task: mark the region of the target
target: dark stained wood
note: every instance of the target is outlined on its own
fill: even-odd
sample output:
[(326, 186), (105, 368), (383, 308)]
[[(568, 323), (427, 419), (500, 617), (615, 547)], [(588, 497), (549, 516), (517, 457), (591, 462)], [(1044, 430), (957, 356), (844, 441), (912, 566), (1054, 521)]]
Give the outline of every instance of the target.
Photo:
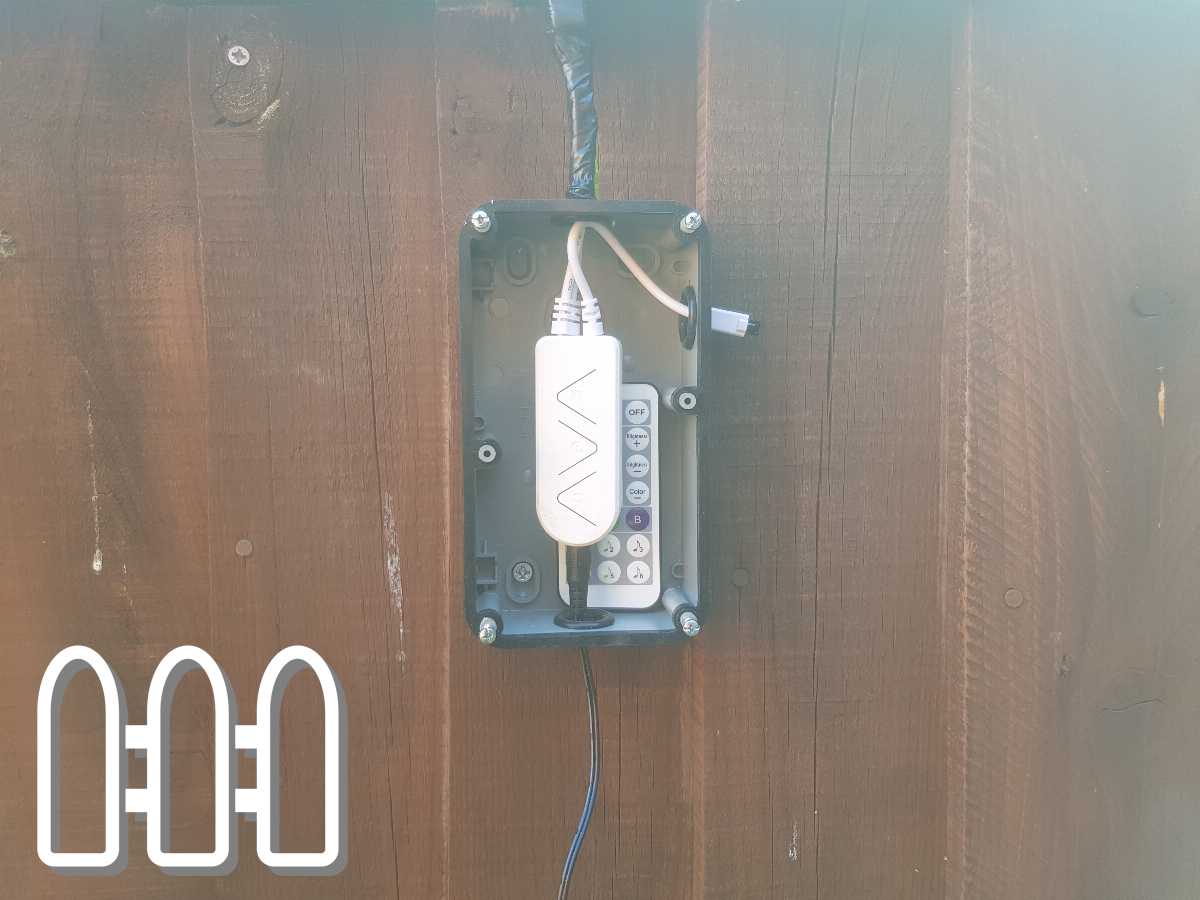
[[(196, 257), (196, 199), (186, 76), (186, 11), (80, 3), (7, 4), (0, 14), (0, 232), (0, 492), (0, 593), (5, 611), (0, 648), (0, 746), (6, 788), (0, 792), (0, 879), (7, 897), (203, 897), (212, 887), (161, 875), (145, 858), (143, 825), (130, 826), (131, 842), (140, 848), (122, 879), (65, 879), (40, 865), (35, 854), (35, 703), (38, 680), (54, 653), (72, 643), (90, 644), (106, 658), (125, 683), (131, 721), (145, 721), (145, 687), (161, 654), (182, 643), (207, 643), (210, 631), (207, 516), (207, 366)], [(68, 741), (63, 758), (63, 795), (85, 785), (63, 830), (73, 849), (98, 849), (101, 767), (82, 753), (98, 749), (103, 721), (95, 680), (84, 674), (68, 693), (63, 729), (82, 738)], [(204, 710), (192, 708), (195, 726), (186, 742), (179, 730), (173, 761), (176, 773), (206, 771), (212, 751)], [(187, 798), (176, 792), (177, 839), (186, 846), (204, 835), (187, 820), (204, 816), (202, 788)]]
[[(618, 0), (594, 6), (603, 198), (667, 198), (700, 205), (713, 236), (712, 302), (748, 308), (766, 324), (758, 341), (712, 340), (706, 388), (711, 607), (701, 639), (685, 647), (594, 652), (604, 738), (604, 784), (571, 896), (582, 898), (1166, 898), (1198, 894), (1192, 842), (1200, 827), (1196, 582), (1200, 582), (1200, 302), (1197, 11), (1189, 4), (1001, 4)], [(552, 896), (584, 793), (587, 753), (583, 685), (575, 652), (482, 649), (461, 618), (455, 258), (458, 226), (476, 202), (493, 197), (559, 197), (565, 189), (566, 103), (540, 6), (506, 3), (240, 6), (0, 2), (0, 680), (0, 878), (11, 897), (523, 898)], [(117, 879), (62, 878), (35, 860), (34, 706), (37, 681), (53, 653), (74, 641), (96, 647), (123, 678), (132, 722), (144, 721), (146, 684), (161, 655), (184, 642), (207, 648), (227, 670), (248, 723), (262, 666), (288, 643), (313, 645), (341, 675), (349, 706), (351, 852), (334, 879), (279, 878), (262, 867), (243, 824), (239, 870), (223, 879), (166, 877), (146, 861), (144, 825), (130, 825), (130, 868)], [(210, 835), (211, 708), (195, 675), (179, 689), (172, 760), (176, 847), (202, 849)], [(311, 849), (319, 842), (320, 711), (312, 678), (298, 679), (284, 706), (286, 845)], [(101, 715), (86, 677), (67, 694), (65, 837), (80, 849), (96, 839)], [(251, 48), (252, 64), (234, 72), (223, 51), (234, 40)]]
[(948, 8), (898, 9), (871, 3), (819, 4), (794, 13), (790, 4), (739, 5), (710, 3), (705, 39), (701, 192), (715, 241), (716, 298), (753, 309), (767, 324), (760, 344), (724, 349), (709, 386), (721, 411), (706, 465), (722, 474), (715, 513), (722, 539), (712, 547), (710, 579), (718, 598), (715, 620), (701, 648), (703, 822), (697, 833), (706, 862), (696, 896), (874, 896), (934, 897), (943, 881), (944, 799), (937, 574), (939, 373), (951, 45)]
[(1114, 3), (1099, 4), (1086, 17), (1032, 3), (976, 8), (963, 26), (956, 74), (955, 151), (945, 354), (944, 564), (948, 682), (950, 897), (1185, 897), (1197, 893), (1196, 870), (1184, 848), (1200, 827), (1195, 769), (1196, 603), (1200, 446), (1197, 442), (1197, 206), (1191, 198), (1198, 171), (1194, 41), (1200, 21), (1193, 6), (1167, 3), (1152, 15)]
[[(196, 9), (189, 25), (191, 92), (210, 372), (210, 496), (214, 650), (226, 663), (239, 697), (251, 698), (263, 667), (278, 648), (302, 641), (316, 649), (342, 677), (349, 701), (350, 851), (343, 882), (358, 896), (434, 896), (442, 883), (443, 734), (435, 725), (444, 718), (445, 528), (445, 319), (435, 299), (445, 291), (438, 233), (430, 227), (439, 211), (432, 94), (431, 17), (421, 12), (342, 14), (329, 7), (273, 10)], [(320, 845), (320, 810), (308, 777), (319, 772), (319, 705), (285, 707), (284, 729), (295, 741), (283, 789), (299, 819), (283, 837), (301, 848)], [(232, 880), (244, 894), (327, 897), (331, 886), (319, 878), (283, 885), (257, 862), (245, 827), (242, 865)], [(231, 125), (212, 87), (229, 79), (261, 79), (278, 90), (241, 90), (259, 104), (256, 117)], [(235, 72), (224, 60), (225, 47), (235, 38), (251, 51), (251, 64)], [(254, 546), (248, 557), (235, 551), (243, 538)]]

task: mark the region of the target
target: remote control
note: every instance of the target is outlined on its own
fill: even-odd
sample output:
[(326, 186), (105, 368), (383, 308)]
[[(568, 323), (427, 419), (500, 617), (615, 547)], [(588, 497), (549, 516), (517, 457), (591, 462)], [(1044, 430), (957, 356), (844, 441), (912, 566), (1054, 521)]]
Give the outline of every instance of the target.
[[(613, 529), (592, 548), (592, 566), (587, 607), (619, 609), (647, 609), (659, 601), (661, 588), (659, 533), (659, 393), (653, 385), (644, 383), (626, 383), (621, 386), (621, 510)], [(568, 602), (565, 566), (565, 547), (559, 544), (559, 593), (563, 603)]]

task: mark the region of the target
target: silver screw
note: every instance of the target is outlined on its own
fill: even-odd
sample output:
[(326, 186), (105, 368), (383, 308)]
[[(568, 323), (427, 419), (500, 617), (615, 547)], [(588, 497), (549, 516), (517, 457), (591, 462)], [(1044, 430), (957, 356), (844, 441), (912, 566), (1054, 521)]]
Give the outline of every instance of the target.
[(680, 615), (679, 624), (681, 630), (687, 637), (692, 638), (698, 635), (701, 630), (701, 625), (695, 613), (689, 610), (684, 612)]
[(697, 210), (692, 210), (680, 219), (680, 228), (683, 233), (688, 234), (694, 234), (701, 228), (703, 221), (701, 214)]
[(483, 617), (480, 622), (479, 629), (479, 638), (481, 642), (486, 645), (492, 645), (496, 641), (498, 634), (498, 623), (491, 617)]
[(482, 209), (477, 209), (470, 215), (470, 221), (473, 228), (480, 234), (486, 233), (492, 228), (492, 221), (488, 212)]
[(480, 445), (477, 451), (477, 457), (480, 462), (484, 464), (491, 464), (497, 459), (497, 451), (495, 445), (490, 443), (485, 442)]
[(533, 579), (534, 571), (533, 567), (528, 561), (519, 561), (513, 565), (511, 572), (515, 582), (522, 584), (527, 584)]
[(226, 54), (229, 63), (238, 67), (244, 67), (250, 62), (250, 54), (246, 47), (240, 44), (236, 44), (229, 47)]

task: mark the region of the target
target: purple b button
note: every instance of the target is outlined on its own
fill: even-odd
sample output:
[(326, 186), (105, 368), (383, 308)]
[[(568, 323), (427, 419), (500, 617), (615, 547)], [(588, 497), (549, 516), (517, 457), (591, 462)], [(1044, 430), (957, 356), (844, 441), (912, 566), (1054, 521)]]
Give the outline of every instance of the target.
[(643, 508), (628, 509), (625, 515), (625, 521), (630, 528), (636, 531), (641, 531), (647, 528), (650, 524), (650, 512)]

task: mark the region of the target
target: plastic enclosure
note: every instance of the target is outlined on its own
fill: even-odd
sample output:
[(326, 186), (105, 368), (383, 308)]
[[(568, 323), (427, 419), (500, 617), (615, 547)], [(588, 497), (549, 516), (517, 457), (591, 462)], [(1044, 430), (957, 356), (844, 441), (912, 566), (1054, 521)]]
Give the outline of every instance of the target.
[[(553, 617), (565, 608), (558, 594), (558, 546), (541, 530), (535, 508), (534, 471), (534, 346), (549, 330), (551, 306), (563, 283), (567, 231), (576, 219), (605, 222), (656, 282), (673, 295), (695, 303), (697, 329), (680, 328), (682, 320), (649, 296), (596, 234), (586, 238), (583, 262), (589, 282), (601, 302), (606, 332), (622, 341), (625, 382), (652, 382), (665, 400), (679, 387), (700, 386), (700, 356), (708, 325), (702, 287), (707, 254), (705, 232), (683, 235), (678, 224), (691, 207), (659, 202), (499, 201), (480, 206), (490, 215), (491, 227), (482, 235), (468, 221), (460, 234), (460, 371), (463, 450), (465, 617), (476, 632), (483, 615), (493, 616), (499, 624), (498, 647), (646, 645), (684, 639), (661, 602), (646, 610), (612, 610), (613, 624), (599, 630), (579, 631), (559, 627)], [(678, 588), (703, 613), (699, 544), (701, 529), (698, 425), (703, 409), (702, 392), (699, 408), (688, 412), (660, 411), (660, 546), (663, 589)]]

